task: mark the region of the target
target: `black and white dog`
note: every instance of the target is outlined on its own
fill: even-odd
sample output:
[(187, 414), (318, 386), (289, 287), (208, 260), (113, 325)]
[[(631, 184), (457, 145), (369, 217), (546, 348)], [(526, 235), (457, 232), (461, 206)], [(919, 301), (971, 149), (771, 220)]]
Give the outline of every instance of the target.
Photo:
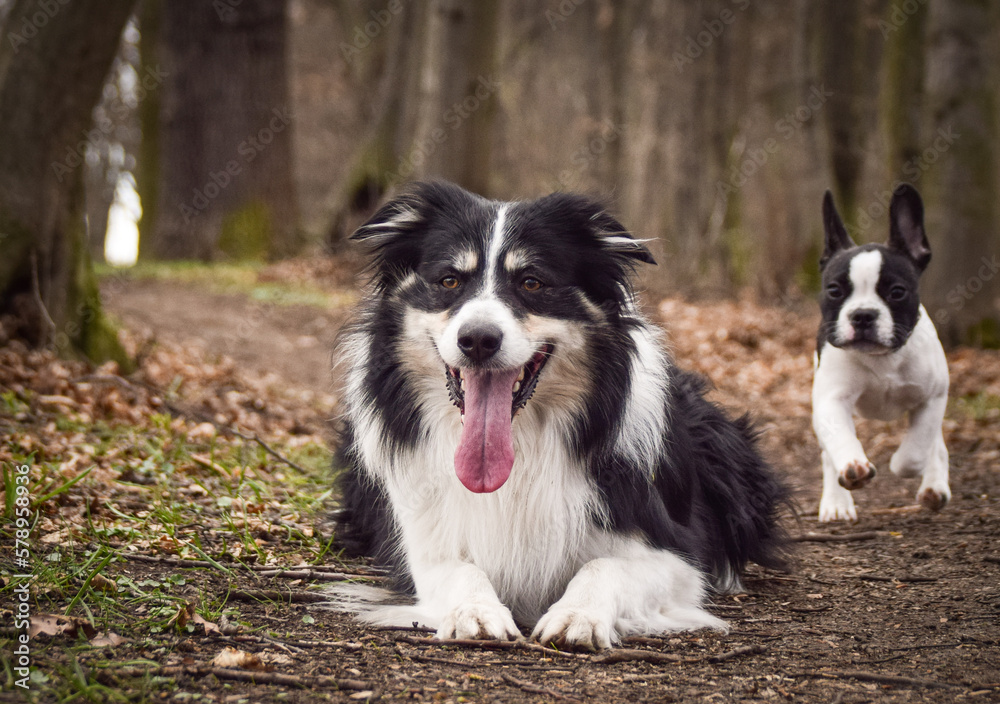
[(820, 262), (823, 288), (813, 391), (813, 426), (822, 450), (823, 488), (819, 511), (819, 521), (857, 520), (851, 491), (860, 488), (876, 475), (856, 435), (853, 414), (889, 421), (908, 413), (910, 427), (890, 462), (890, 470), (898, 476), (923, 476), (916, 500), (927, 508), (938, 511), (949, 501), (949, 459), (942, 430), (949, 384), (947, 361), (935, 329), (918, 296), (918, 279), (932, 257), (923, 224), (923, 203), (914, 187), (902, 183), (894, 190), (890, 205), (890, 233), (887, 245), (870, 244), (854, 246), (827, 191), (822, 204), (826, 246)]
[(344, 501), (337, 536), (352, 552), (374, 554), (398, 568), (417, 597), (413, 606), (381, 606), (362, 616), (372, 623), (431, 626), (440, 638), (515, 639), (524, 625), (541, 641), (604, 649), (625, 635), (726, 626), (703, 608), (709, 582), (719, 589), (736, 588), (746, 562), (779, 566), (782, 540), (774, 519), (786, 492), (755, 449), (755, 436), (745, 417), (733, 422), (703, 397), (703, 382), (675, 368), (661, 345), (661, 333), (638, 312), (630, 280), (634, 263), (652, 261), (651, 253), (598, 204), (582, 196), (558, 194), (527, 202), (492, 202), (447, 183), (426, 183), (385, 205), (353, 235), (374, 248), (372, 289), (343, 341), (345, 425), (341, 454)]

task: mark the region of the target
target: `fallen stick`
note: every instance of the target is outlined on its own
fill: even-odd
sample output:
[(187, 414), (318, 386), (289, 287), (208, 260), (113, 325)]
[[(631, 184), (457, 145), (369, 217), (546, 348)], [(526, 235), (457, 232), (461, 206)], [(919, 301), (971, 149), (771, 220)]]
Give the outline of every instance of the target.
[(508, 641), (464, 639), (447, 639), (425, 638), (401, 635), (396, 637), (395, 641), (424, 647), (431, 646), (450, 646), (472, 648), (488, 650), (525, 650), (539, 652), (551, 657), (558, 657), (570, 659), (585, 659), (586, 656), (558, 650), (522, 640)]
[(264, 672), (195, 665), (179, 666), (109, 668), (101, 672), (98, 677), (145, 677), (152, 676), (175, 677), (181, 676), (200, 677), (211, 675), (221, 680), (227, 680), (284, 686), (292, 686), (304, 688), (331, 687), (342, 690), (362, 691), (371, 689), (371, 685), (365, 681), (321, 676), (310, 677), (271, 672)]
[(789, 538), (794, 542), (850, 542), (871, 540), (880, 536), (876, 531), (868, 531), (862, 532), (843, 534), (823, 534), (810, 532)]
[(519, 688), (528, 693), (545, 695), (554, 698), (552, 699), (581, 702), (584, 700), (574, 696), (563, 694), (553, 689), (544, 687), (522, 680), (520, 680), (507, 673), (502, 673), (501, 676), (503, 680)]
[(831, 679), (852, 679), (882, 684), (913, 687), (942, 688), (964, 687), (961, 685), (945, 682), (891, 675), (884, 675), (876, 673), (853, 671), (844, 672), (810, 672), (790, 673), (785, 676), (794, 677), (819, 677)]
[(228, 595), (228, 600), (253, 602), (266, 601), (286, 603), (317, 603), (330, 601), (330, 596), (309, 592), (284, 592), (276, 590), (231, 590)]

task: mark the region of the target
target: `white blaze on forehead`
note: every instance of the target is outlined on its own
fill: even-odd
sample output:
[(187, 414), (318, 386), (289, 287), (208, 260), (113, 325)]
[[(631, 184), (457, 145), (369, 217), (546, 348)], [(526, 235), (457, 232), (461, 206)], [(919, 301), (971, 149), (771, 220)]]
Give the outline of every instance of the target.
[(485, 281), (485, 291), (488, 295), (492, 293), (496, 284), (496, 273), (499, 266), (499, 258), (506, 236), (506, 224), (507, 216), (510, 204), (501, 204), (498, 209), (488, 244), (484, 265), (486, 274)]
[(859, 253), (850, 262), (848, 275), (853, 289), (842, 307), (838, 317), (838, 335), (843, 342), (853, 339), (853, 327), (850, 321), (851, 314), (860, 309), (868, 309), (878, 312), (875, 328), (879, 342), (889, 346), (893, 340), (893, 321), (892, 314), (886, 303), (878, 294), (877, 289), (883, 264), (883, 254), (877, 250)]
[(850, 262), (849, 275), (853, 289), (852, 297), (857, 296), (876, 296), (876, 287), (879, 279), (883, 261), (881, 252), (874, 250), (856, 255)]

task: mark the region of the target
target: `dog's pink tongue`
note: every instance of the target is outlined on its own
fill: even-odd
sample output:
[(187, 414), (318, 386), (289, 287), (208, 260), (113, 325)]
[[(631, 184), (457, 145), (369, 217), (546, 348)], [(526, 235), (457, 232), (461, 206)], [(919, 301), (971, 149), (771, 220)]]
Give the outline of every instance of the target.
[(512, 387), (519, 373), (519, 368), (508, 371), (488, 371), (464, 370), (464, 425), (455, 457), (456, 475), (469, 490), (478, 493), (494, 492), (503, 485), (509, 476), (514, 460), (512, 429)]

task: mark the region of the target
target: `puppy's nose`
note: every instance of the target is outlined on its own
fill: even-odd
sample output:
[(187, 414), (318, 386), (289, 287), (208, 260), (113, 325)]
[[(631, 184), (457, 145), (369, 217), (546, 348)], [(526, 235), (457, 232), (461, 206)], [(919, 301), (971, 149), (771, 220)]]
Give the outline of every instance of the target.
[(875, 323), (880, 313), (874, 309), (858, 309), (850, 313), (849, 319), (852, 325), (856, 328), (865, 328), (870, 327)]
[(466, 323), (459, 329), (457, 342), (460, 349), (469, 359), (476, 363), (481, 363), (487, 361), (497, 353), (501, 346), (504, 335), (498, 326), (486, 323)]

